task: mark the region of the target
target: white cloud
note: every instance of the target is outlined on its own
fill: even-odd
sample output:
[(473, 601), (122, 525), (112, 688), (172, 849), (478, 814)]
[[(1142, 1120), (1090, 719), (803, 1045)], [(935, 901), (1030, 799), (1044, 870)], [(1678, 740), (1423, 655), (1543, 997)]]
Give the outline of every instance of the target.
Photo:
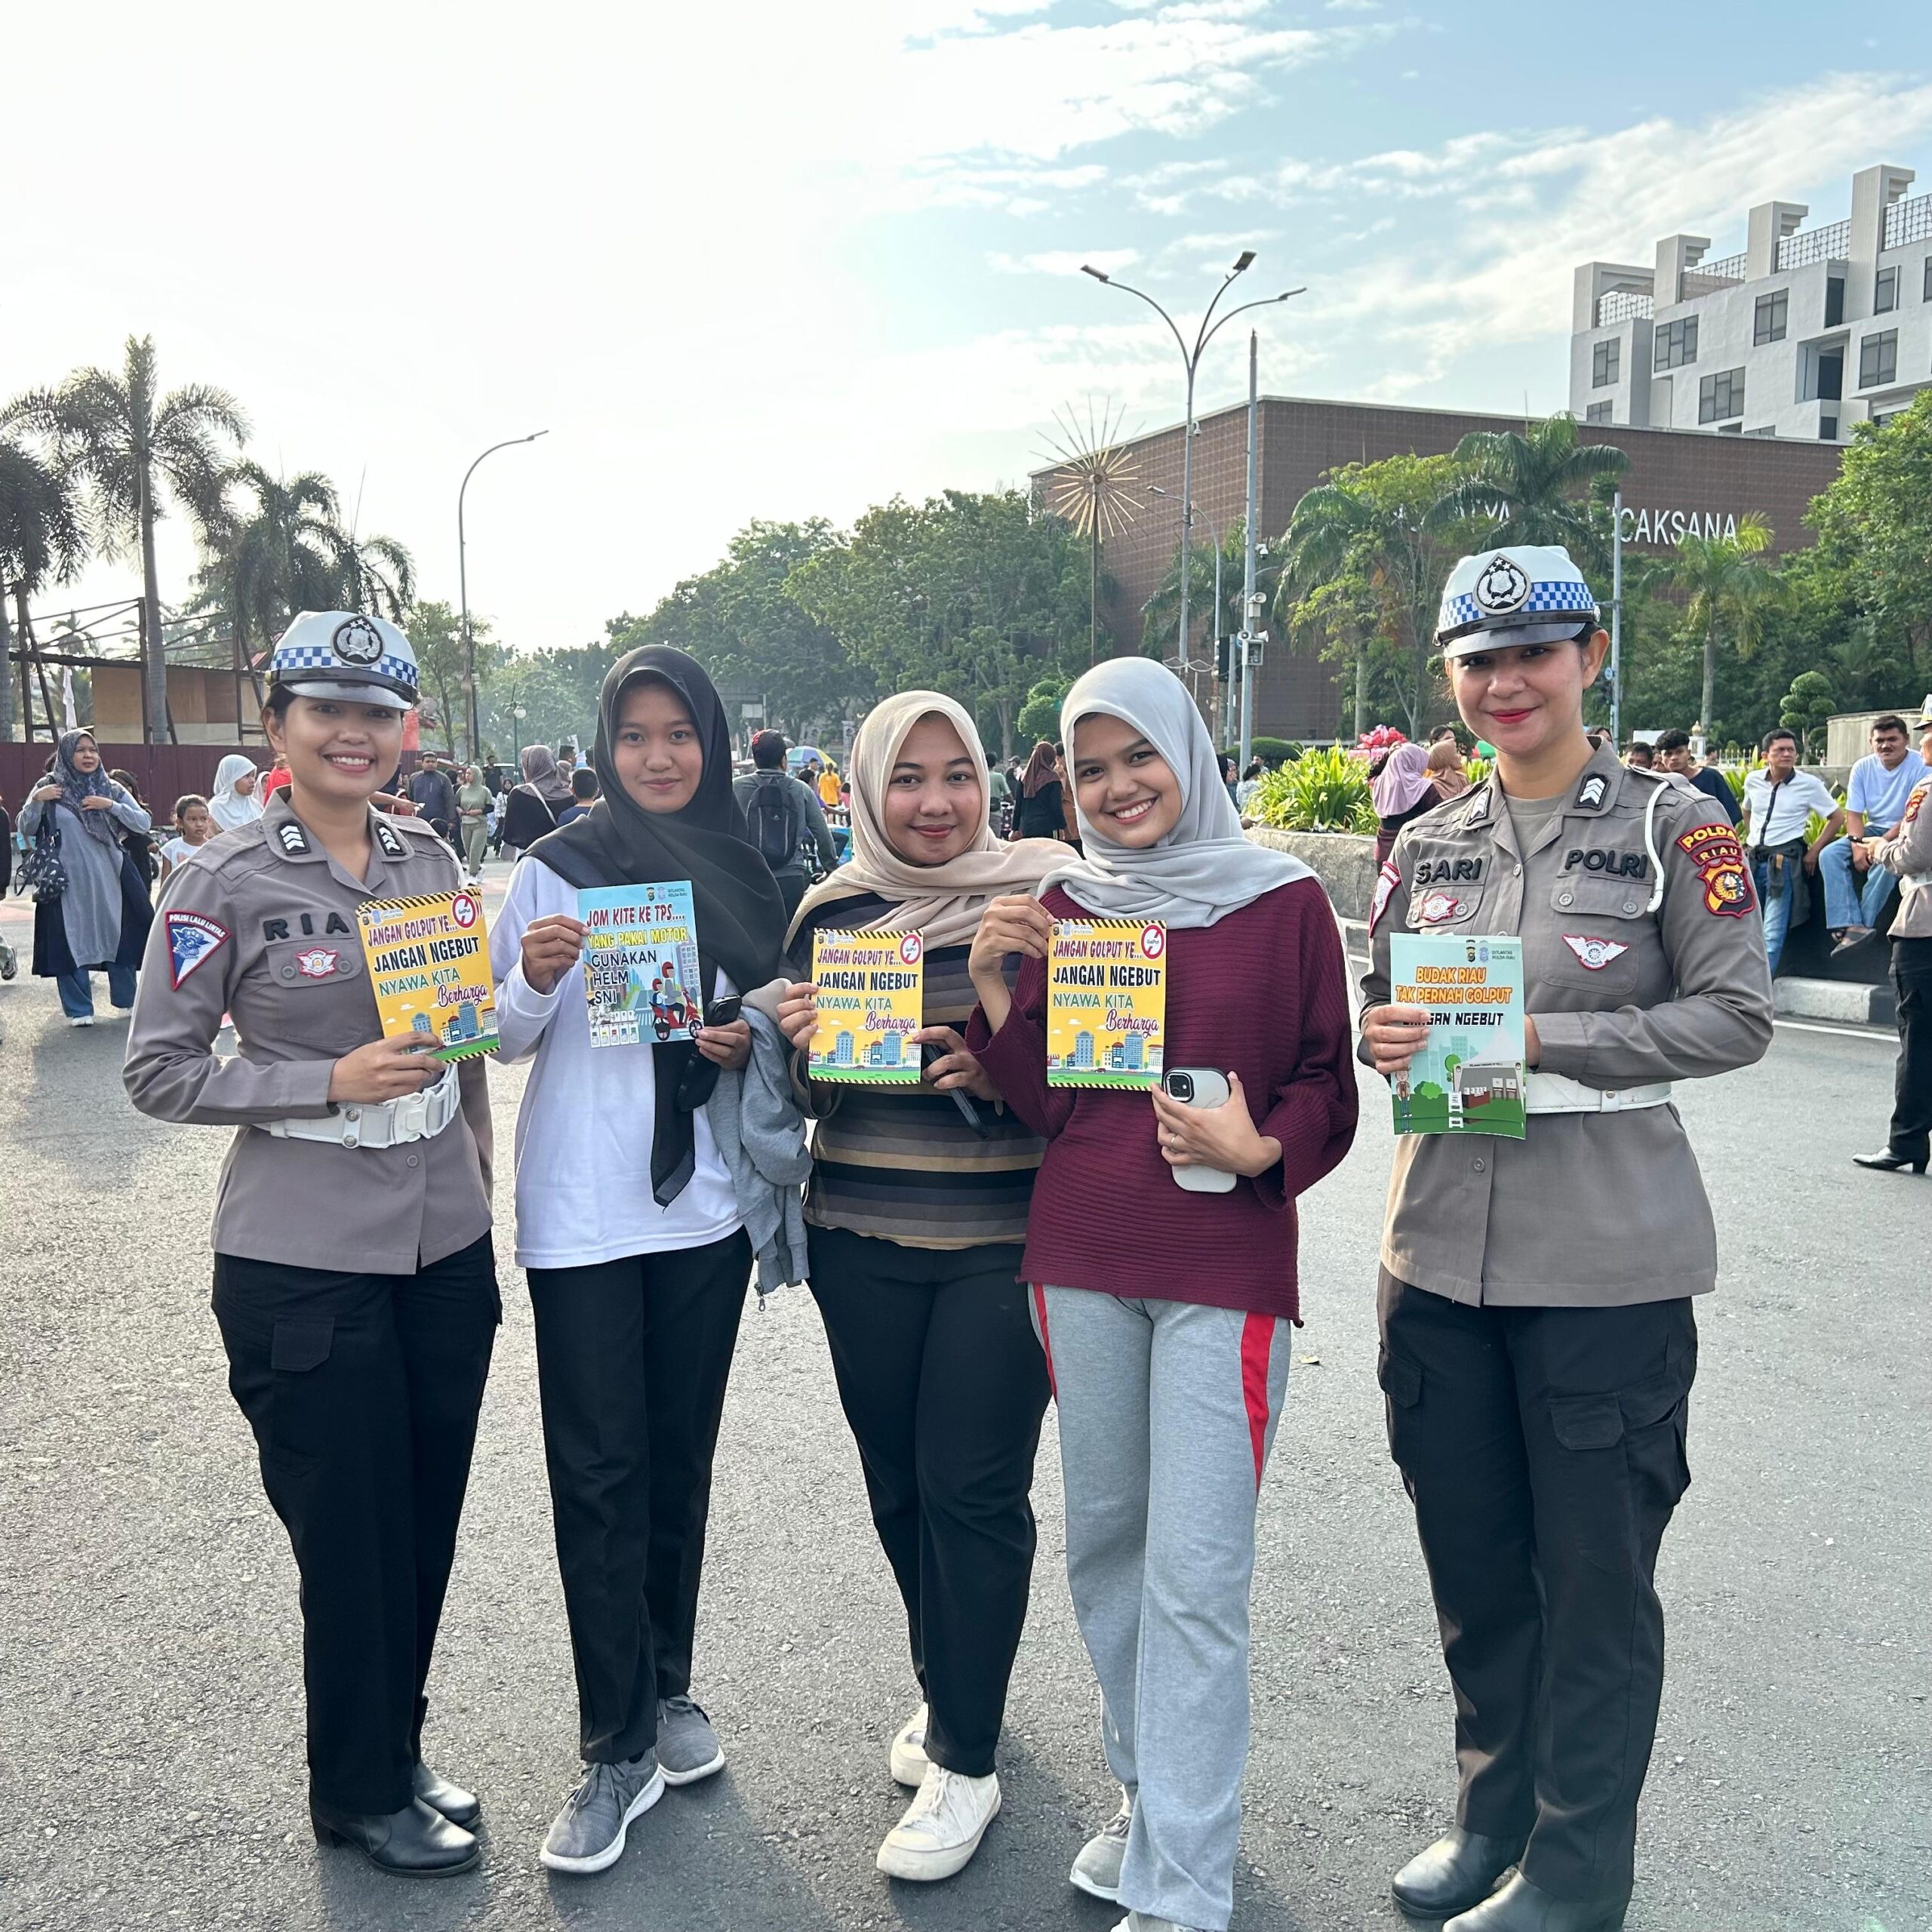
[(1028, 274), (1062, 276), (1076, 273), (1088, 264), (1109, 274), (1116, 273), (1140, 259), (1138, 251), (1131, 248), (1078, 251), (1045, 251), (1018, 256), (995, 251), (987, 257), (989, 266), (1001, 274)]
[(1462, 219), (1432, 226), (1393, 254), (1354, 264), (1346, 277), (1312, 291), (1311, 318), (1371, 334), (1388, 347), (1389, 369), (1372, 383), (1371, 394), (1386, 397), (1429, 384), (1469, 352), (1567, 334), (1572, 271), (1589, 259), (1647, 260), (1657, 237), (1681, 231), (1712, 235), (1721, 254), (1742, 244), (1745, 214), (1752, 204), (1801, 195), (1814, 183), (1814, 220), (1834, 220), (1849, 205), (1849, 175), (1878, 153), (1906, 149), (1932, 133), (1932, 85), (1899, 86), (1875, 76), (1832, 75), (1690, 126), (1660, 118), (1608, 133), (1468, 136), (1426, 152), (1381, 155), (1337, 173), (1363, 197), (1430, 185), (1451, 192)]

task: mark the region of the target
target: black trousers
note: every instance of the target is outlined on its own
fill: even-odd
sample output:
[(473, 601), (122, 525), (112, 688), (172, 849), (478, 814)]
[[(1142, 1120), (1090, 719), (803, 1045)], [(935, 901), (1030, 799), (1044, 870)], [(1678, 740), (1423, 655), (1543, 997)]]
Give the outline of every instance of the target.
[(1932, 1149), (1932, 938), (1905, 938), (1893, 940), (1890, 974), (1896, 995), (1900, 1048), (1895, 1077), (1895, 1100), (1888, 1140), (1892, 1155), (1915, 1161), (1925, 1160)]
[(1521, 1869), (1533, 1883), (1560, 1897), (1586, 1900), (1629, 1894), (1633, 1880), (1637, 1804), (1653, 1746), (1663, 1674), (1663, 1618), (1654, 1577), (1661, 1537), (1689, 1481), (1684, 1436), (1697, 1343), (1690, 1301), (1680, 1299), (1614, 1308), (1524, 1308), (1462, 1306), (1395, 1279), (1384, 1269), (1380, 1278), (1380, 1364), (1392, 1451), (1413, 1500), (1457, 1708), (1458, 1823), (1480, 1833), (1527, 1838)]
[(741, 1232), (701, 1247), (568, 1269), (529, 1269), (546, 1449), (558, 1553), (579, 1691), (581, 1755), (589, 1762), (628, 1761), (654, 1746), (659, 1700), (688, 1694), (715, 1451), (752, 1254)]
[(788, 868), (774, 872), (773, 875), (780, 890), (787, 923), (795, 913), (811, 881), (808, 875), (801, 869)]
[(408, 1804), (426, 1705), (423, 1696), (451, 1568), (485, 1380), (501, 1313), (491, 1241), (489, 1236), (410, 1275), (335, 1272), (217, 1255), (212, 1304), (229, 1360), (229, 1388), (255, 1433), (266, 1496), (289, 1533), (300, 1578), (312, 1795), (325, 1806), (353, 1813), (386, 1814)]
[(1029, 1497), (1048, 1387), (1044, 1358), (1031, 1325), (1017, 1244), (985, 1245), (960, 1251), (922, 1250), (839, 1229), (809, 1229), (810, 1284), (823, 1316), (843, 1407), (859, 1448), (875, 1524), (906, 1607), (914, 1669), (930, 1711), (925, 1749), (931, 1760), (962, 1775), (983, 1777), (993, 1771), (1008, 1683), (1026, 1617), (1036, 1535)]

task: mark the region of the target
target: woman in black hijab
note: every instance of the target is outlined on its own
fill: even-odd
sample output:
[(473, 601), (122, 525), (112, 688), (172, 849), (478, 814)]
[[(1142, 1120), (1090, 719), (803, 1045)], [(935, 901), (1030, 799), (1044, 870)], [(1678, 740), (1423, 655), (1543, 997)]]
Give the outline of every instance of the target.
[[(627, 1826), (671, 1785), (692, 1783), (721, 1768), (724, 1752), (704, 1712), (690, 1698), (693, 1640), (713, 1455), (752, 1256), (736, 1196), (703, 1111), (721, 1067), (744, 1065), (750, 1031), (742, 1019), (718, 1023), (719, 1001), (765, 985), (778, 972), (783, 903), (731, 794), (730, 733), (715, 690), (701, 667), (680, 651), (654, 646), (626, 655), (605, 680), (593, 759), (602, 794), (586, 815), (538, 841), (518, 863), (491, 937), (503, 1061), (534, 1058), (516, 1131), (517, 1259), (529, 1275), (558, 1550), (576, 1666), (585, 1774), (552, 1826), (540, 1856), (551, 1870), (601, 1871), (621, 1856)], [(578, 888), (679, 882), (692, 888), (705, 1023), (695, 1040), (592, 1047), (584, 991)]]

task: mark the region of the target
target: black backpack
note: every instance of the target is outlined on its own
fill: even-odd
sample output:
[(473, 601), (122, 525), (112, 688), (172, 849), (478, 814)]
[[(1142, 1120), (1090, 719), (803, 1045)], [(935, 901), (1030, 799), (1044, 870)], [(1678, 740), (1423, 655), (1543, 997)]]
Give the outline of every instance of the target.
[(804, 829), (803, 812), (785, 774), (761, 773), (756, 780), (747, 817), (752, 843), (773, 872), (797, 866)]

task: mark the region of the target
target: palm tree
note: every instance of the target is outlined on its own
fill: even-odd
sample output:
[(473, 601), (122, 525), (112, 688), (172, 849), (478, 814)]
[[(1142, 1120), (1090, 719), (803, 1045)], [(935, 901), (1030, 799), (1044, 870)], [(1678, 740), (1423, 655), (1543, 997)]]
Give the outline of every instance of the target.
[(0, 412), (0, 424), (17, 423), (44, 438), (60, 463), (90, 488), (103, 550), (112, 556), (138, 543), (143, 576), (143, 646), (146, 706), (150, 740), (165, 743), (168, 736), (166, 685), (154, 536), (162, 484), (200, 521), (220, 515), (223, 443), (245, 441), (248, 423), (235, 399), (223, 389), (192, 383), (159, 397), (152, 339), (129, 337), (120, 373), (92, 367), (76, 371), (56, 389), (30, 392)]
[(66, 581), (75, 574), (87, 552), (86, 532), (72, 480), (59, 466), (45, 462), (14, 438), (0, 435), (0, 741), (13, 741), (18, 734), (11, 667), (12, 641), (5, 601), (9, 594), (31, 596), (49, 580)]
[[(1216, 611), (1217, 553), (1212, 543), (1193, 543), (1189, 587), (1189, 611), (1208, 619), (1212, 657), (1220, 665), (1219, 637), (1233, 637), (1242, 631), (1245, 553), (1245, 518), (1238, 516), (1222, 534), (1219, 558), (1220, 608)], [(1164, 657), (1161, 638), (1173, 635), (1177, 626), (1183, 551), (1178, 543), (1161, 583), (1143, 606), (1144, 655)], [(1272, 596), (1278, 570), (1266, 543), (1257, 543), (1257, 589)], [(1232, 676), (1226, 685), (1217, 685), (1217, 694), (1232, 694)]]
[(377, 536), (359, 540), (341, 526), (338, 494), (328, 478), (313, 470), (281, 478), (252, 461), (242, 460), (224, 472), (223, 485), (250, 492), (254, 503), (238, 514), (227, 502), (204, 532), (204, 559), (197, 578), (197, 609), (223, 614), (245, 652), (272, 644), (295, 615), (303, 610), (342, 608), (371, 611), (400, 622), (415, 601), (414, 566), (408, 551), (393, 539)]
[[(223, 473), (224, 503), (205, 531), (203, 563), (197, 579), (198, 608), (220, 611), (245, 651), (272, 642), (295, 614), (303, 609), (328, 609), (336, 605), (340, 581), (339, 501), (333, 485), (318, 472), (304, 472), (284, 480), (254, 462), (244, 460)], [(225, 492), (232, 486), (252, 493), (254, 503), (238, 515), (226, 502)]]
[(1600, 478), (1620, 477), (1629, 466), (1627, 454), (1613, 445), (1583, 443), (1574, 415), (1561, 413), (1526, 426), (1525, 431), (1474, 432), (1463, 437), (1453, 456), (1463, 475), (1429, 512), (1432, 528), (1468, 521), (1491, 525), (1487, 540), (1493, 545), (1561, 545), (1587, 554), (1599, 541), (1589, 503), (1577, 500)]
[(376, 614), (400, 624), (415, 602), (416, 581), (413, 556), (398, 540), (380, 535), (359, 540), (350, 533), (338, 532), (337, 558), (341, 576), (343, 608)]
[[(1299, 500), (1284, 540), (1284, 553), (1275, 598), (1278, 615), (1285, 626), (1298, 622), (1303, 600), (1355, 572), (1358, 574), (1392, 635), (1407, 649), (1408, 672), (1400, 698), (1412, 734), (1419, 728), (1429, 697), (1427, 662), (1441, 577), (1440, 549), (1432, 534), (1434, 513), (1377, 494), (1346, 480), (1317, 485)], [(1357, 736), (1367, 731), (1369, 629), (1363, 629), (1355, 638), (1354, 712)]]
[(1761, 639), (1766, 619), (1785, 599), (1785, 586), (1774, 565), (1760, 560), (1773, 538), (1771, 528), (1762, 516), (1753, 512), (1740, 520), (1734, 537), (1682, 537), (1677, 543), (1675, 555), (1662, 561), (1656, 571), (1659, 581), (1685, 595), (1687, 624), (1703, 634), (1703, 678), (1699, 724), (1709, 732), (1713, 720), (1718, 641), (1725, 634), (1742, 659), (1751, 657)]

